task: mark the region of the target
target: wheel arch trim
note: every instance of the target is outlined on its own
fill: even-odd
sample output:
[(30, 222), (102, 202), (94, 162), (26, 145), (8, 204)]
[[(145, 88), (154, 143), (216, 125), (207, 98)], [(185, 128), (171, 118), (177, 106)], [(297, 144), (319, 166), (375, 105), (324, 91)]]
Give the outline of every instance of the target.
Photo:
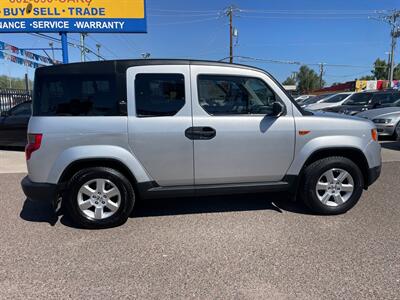
[(117, 146), (79, 146), (67, 149), (60, 154), (49, 174), (48, 182), (58, 184), (64, 175), (66, 170), (80, 163), (83, 167), (86, 164), (99, 162), (99, 166), (104, 166), (100, 162), (105, 162), (107, 164), (114, 163), (125, 168), (125, 171), (129, 171), (133, 178), (135, 178), (135, 182), (147, 182), (153, 180), (138, 160), (132, 153), (125, 149)]

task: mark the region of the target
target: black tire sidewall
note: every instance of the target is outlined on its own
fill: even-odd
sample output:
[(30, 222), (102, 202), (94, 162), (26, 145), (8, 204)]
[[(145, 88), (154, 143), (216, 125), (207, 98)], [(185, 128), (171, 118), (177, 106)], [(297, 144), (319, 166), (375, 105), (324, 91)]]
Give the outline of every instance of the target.
[[(68, 185), (67, 202), (67, 207), (71, 217), (77, 224), (85, 228), (95, 229), (99, 229), (113, 227), (120, 225), (126, 221), (130, 214), (133, 208), (135, 200), (134, 193), (131, 185), (127, 179), (122, 174), (115, 170), (107, 168), (90, 168), (78, 172), (71, 180)], [(93, 219), (85, 215), (78, 206), (77, 196), (80, 189), (84, 184), (94, 179), (98, 179), (99, 178), (109, 180), (117, 186), (121, 194), (121, 205), (117, 212), (108, 218), (100, 220)]]
[[(331, 158), (319, 161), (309, 166), (311, 168), (306, 172), (305, 197), (305, 202), (311, 209), (319, 213), (326, 214), (340, 214), (345, 212), (352, 208), (358, 201), (362, 195), (364, 182), (362, 173), (358, 167), (350, 160), (346, 158), (338, 157), (336, 158)], [(352, 176), (354, 183), (354, 190), (352, 196), (344, 203), (336, 207), (333, 207), (325, 205), (318, 199), (316, 189), (317, 182), (324, 172), (334, 168), (342, 169), (348, 172)]]

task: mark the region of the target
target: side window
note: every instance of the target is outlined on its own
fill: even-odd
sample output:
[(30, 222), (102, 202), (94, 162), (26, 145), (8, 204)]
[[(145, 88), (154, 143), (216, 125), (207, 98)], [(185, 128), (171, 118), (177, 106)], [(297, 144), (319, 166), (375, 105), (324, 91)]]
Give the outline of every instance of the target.
[(257, 78), (234, 76), (206, 75), (199, 75), (198, 82), (199, 103), (206, 112), (211, 115), (235, 115), (256, 114), (271, 115), (273, 111), (273, 103), (280, 101), (276, 94), (267, 86), (265, 82)]
[(54, 76), (39, 79), (36, 87), (34, 103), (34, 114), (38, 116), (120, 116), (118, 104), (118, 100), (115, 76), (111, 75), (90, 75), (80, 74), (73, 76)]
[(151, 117), (174, 116), (185, 106), (185, 91), (184, 74), (137, 74), (135, 80), (135, 91), (136, 111), (137, 117)]

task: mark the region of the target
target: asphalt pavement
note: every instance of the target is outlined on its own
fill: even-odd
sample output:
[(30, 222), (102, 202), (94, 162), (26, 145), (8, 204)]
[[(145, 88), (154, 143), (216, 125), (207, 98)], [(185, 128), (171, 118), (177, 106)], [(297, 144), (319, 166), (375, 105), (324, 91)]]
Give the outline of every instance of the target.
[(362, 299), (400, 299), (400, 168), (399, 151), (388, 158), (385, 151), (382, 177), (364, 195), (356, 207), (344, 215), (327, 217), (313, 215), (300, 204), (291, 203), (284, 194), (273, 194), (155, 200), (138, 203), (135, 213), (123, 226), (108, 230), (94, 231), (78, 229), (65, 217), (55, 217), (47, 205), (34, 203), (26, 200), (18, 184), (24, 173), (0, 174), (1, 227), (0, 236), (0, 299), (125, 299)]

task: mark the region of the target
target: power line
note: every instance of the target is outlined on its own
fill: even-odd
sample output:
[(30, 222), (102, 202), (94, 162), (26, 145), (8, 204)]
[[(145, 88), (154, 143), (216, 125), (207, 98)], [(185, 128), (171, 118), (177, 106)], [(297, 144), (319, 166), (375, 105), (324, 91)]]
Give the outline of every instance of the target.
[(89, 35), (88, 37), (98, 44), (108, 52), (116, 58), (118, 58), (118, 55), (105, 45), (103, 44), (93, 37), (93, 35)]
[(195, 14), (190, 14), (184, 13), (186, 14), (150, 14), (147, 16), (152, 17), (188, 17), (190, 18), (197, 17), (216, 16), (218, 16), (220, 15), (220, 13), (213, 13)]
[(197, 20), (184, 21), (161, 23), (156, 23), (150, 24), (153, 26), (157, 26), (172, 25), (187, 24), (198, 23), (210, 21), (214, 20), (214, 21), (219, 19), (219, 17), (214, 17), (212, 18), (199, 19)]
[(162, 12), (166, 12), (183, 13), (202, 13), (215, 12), (219, 12), (222, 11), (218, 9), (214, 10), (179, 10), (161, 9), (151, 9), (150, 11)]
[[(361, 68), (365, 69), (376, 68), (386, 68), (386, 66), (364, 66), (358, 65), (342, 64), (320, 63), (310, 63), (297, 61), (293, 61), (277, 60), (271, 59), (257, 58), (246, 56), (234, 56), (239, 59), (243, 62), (248, 61), (246, 62), (256, 61), (254, 62), (268, 63), (287, 64), (296, 65), (319, 66), (322, 64), (327, 67), (332, 67), (353, 68)], [(225, 58), (220, 61), (223, 61), (227, 59), (228, 58)]]
[(313, 15), (315, 14), (320, 15), (355, 15), (372, 14), (381, 12), (383, 11), (371, 10), (258, 10), (244, 9), (240, 9), (240, 12), (246, 13), (261, 14), (280, 14), (297, 15), (301, 14), (306, 15), (308, 14)]
[[(30, 35), (43, 38), (49, 40), (59, 43), (61, 43), (61, 40), (51, 36), (45, 34), (39, 33), (29, 33)], [(89, 54), (90, 53), (103, 60), (105, 60), (107, 59), (102, 56), (98, 56), (98, 54), (92, 49), (88, 47), (85, 47)], [(75, 48), (82, 49), (81, 45), (68, 42), (68, 46), (69, 45)]]

